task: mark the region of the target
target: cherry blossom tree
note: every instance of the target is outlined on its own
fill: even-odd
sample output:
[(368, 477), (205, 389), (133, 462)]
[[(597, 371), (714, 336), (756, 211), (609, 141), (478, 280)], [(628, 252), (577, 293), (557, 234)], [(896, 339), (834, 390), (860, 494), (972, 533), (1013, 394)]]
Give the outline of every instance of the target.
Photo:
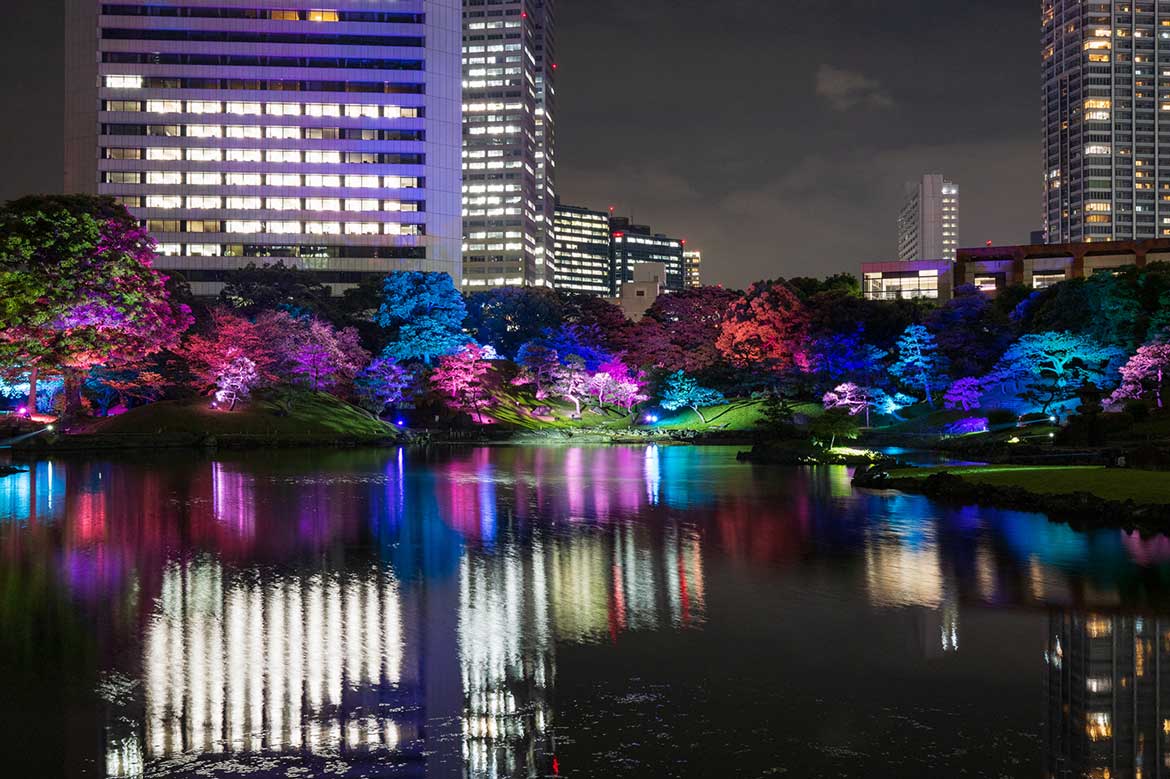
[(574, 418), (580, 418), (582, 401), (588, 396), (590, 384), (590, 375), (586, 367), (584, 359), (576, 355), (571, 355), (553, 371), (550, 384), (548, 389), (549, 395), (562, 398), (574, 404), (575, 408)]

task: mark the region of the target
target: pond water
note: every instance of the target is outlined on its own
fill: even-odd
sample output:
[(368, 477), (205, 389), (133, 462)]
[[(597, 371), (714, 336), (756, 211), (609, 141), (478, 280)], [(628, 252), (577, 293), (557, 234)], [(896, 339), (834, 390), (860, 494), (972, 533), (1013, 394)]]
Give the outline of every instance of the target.
[(24, 777), (952, 777), (1163, 777), (1170, 768), (1170, 540), (1106, 531), (1082, 534), (1033, 514), (940, 506), (918, 496), (856, 492), (848, 468), (780, 468), (739, 464), (733, 449), (654, 446), (290, 452), (44, 461), (0, 481), (0, 718), (6, 775)]

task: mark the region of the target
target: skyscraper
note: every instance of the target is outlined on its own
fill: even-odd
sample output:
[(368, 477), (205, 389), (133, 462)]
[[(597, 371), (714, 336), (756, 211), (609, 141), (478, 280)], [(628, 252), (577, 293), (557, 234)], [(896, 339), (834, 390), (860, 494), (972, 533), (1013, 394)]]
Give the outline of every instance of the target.
[(652, 232), (649, 226), (634, 224), (627, 217), (614, 217), (610, 219), (613, 286), (612, 296), (618, 295), (623, 283), (634, 281), (634, 266), (643, 263), (661, 263), (665, 268), (665, 288), (670, 291), (681, 291), (685, 285), (684, 257), (685, 241)]
[(403, 0), (390, 4), (372, 4), (366, 0), (331, 0), (326, 11), (317, 0), (222, 2), (215, 0), (176, 0), (172, 2), (67, 0), (66, 191), (114, 195), (142, 220), (159, 243), (159, 268), (183, 272), (197, 294), (216, 294), (227, 270), (245, 265), (282, 262), (312, 270), (337, 291), (372, 275), (399, 269), (439, 270), (460, 278), (460, 0)]
[(685, 279), (684, 283), (687, 288), (697, 288), (702, 286), (702, 252), (699, 250), (686, 250), (684, 253), (684, 271)]
[(557, 259), (556, 287), (560, 290), (604, 296), (612, 295), (611, 242), (608, 213), (576, 206), (557, 204), (555, 214), (555, 251)]
[(939, 174), (926, 174), (919, 181), (906, 184), (906, 195), (898, 220), (898, 258), (902, 261), (953, 259), (958, 248), (959, 216), (959, 188)]
[(1155, 238), (1170, 235), (1170, 124), (1166, 119), (1170, 106), (1170, 50), (1167, 46), (1170, 6), (1162, 2), (1104, 2), (1100, 0), (1043, 0), (1043, 84), (1045, 229), (1048, 243)]
[(553, 227), (555, 207), (555, 21), (553, 0), (464, 0), (463, 86), (464, 120), (464, 288), (509, 285), (552, 286), (555, 276)]

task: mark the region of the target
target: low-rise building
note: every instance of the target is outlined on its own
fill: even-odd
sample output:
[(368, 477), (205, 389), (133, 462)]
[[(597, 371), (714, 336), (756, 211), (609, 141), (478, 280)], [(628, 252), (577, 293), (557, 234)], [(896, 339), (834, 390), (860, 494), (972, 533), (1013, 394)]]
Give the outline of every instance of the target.
[(626, 317), (634, 321), (639, 321), (662, 294), (666, 292), (667, 268), (662, 262), (637, 263), (631, 269), (632, 279), (621, 284), (617, 296), (611, 300), (621, 308)]
[(934, 300), (948, 300), (952, 295), (953, 263), (948, 260), (919, 260), (870, 263), (864, 263), (862, 267), (862, 287), (864, 298), (874, 300), (889, 300), (922, 298)]

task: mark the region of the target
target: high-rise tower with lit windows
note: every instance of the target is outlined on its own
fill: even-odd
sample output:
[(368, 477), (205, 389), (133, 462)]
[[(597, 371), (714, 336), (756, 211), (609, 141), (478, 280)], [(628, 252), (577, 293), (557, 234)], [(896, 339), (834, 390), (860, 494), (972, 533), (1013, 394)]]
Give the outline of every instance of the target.
[(940, 174), (926, 174), (920, 180), (906, 184), (906, 194), (898, 221), (898, 256), (901, 261), (936, 260), (954, 260), (959, 246), (959, 187)]
[(1170, 235), (1170, 3), (1161, 0), (1042, 0), (1043, 26), (1044, 212), (1047, 243), (1155, 238)]
[(145, 223), (159, 243), (159, 268), (184, 273), (196, 294), (216, 294), (226, 271), (245, 265), (281, 262), (317, 272), (336, 291), (358, 283), (363, 277), (400, 269), (442, 271), (460, 279), (461, 221), (461, 0), (166, 0), (66, 0), (67, 76), (65, 190), (115, 196)]
[(463, 0), (464, 214), (464, 288), (469, 290), (504, 285), (553, 286), (556, 270), (554, 245), (556, 145), (555, 38), (554, 0)]

